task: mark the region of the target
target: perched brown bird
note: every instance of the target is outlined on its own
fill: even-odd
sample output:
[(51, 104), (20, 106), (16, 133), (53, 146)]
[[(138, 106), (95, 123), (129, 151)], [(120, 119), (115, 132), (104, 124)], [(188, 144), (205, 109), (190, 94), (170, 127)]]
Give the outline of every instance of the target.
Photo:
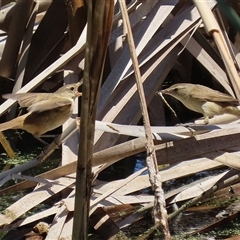
[(0, 132), (9, 129), (22, 129), (36, 136), (40, 136), (43, 134), (60, 126), (72, 115), (73, 107), (75, 98), (80, 96), (83, 94), (78, 92), (78, 87), (83, 83), (79, 82), (79, 83), (65, 85), (53, 93), (29, 93), (11, 94), (7, 94), (3, 95), (3, 98), (9, 98), (17, 100), (21, 107), (27, 107), (28, 113), (11, 120), (7, 122), (0, 124)]
[(231, 114), (236, 116), (240, 118), (240, 114), (239, 101), (231, 96), (227, 94), (214, 90), (205, 86), (192, 84), (188, 83), (179, 83), (172, 86), (164, 90), (159, 91), (164, 94), (170, 95), (175, 98), (182, 102), (187, 108), (193, 111), (203, 114), (204, 118), (204, 123), (207, 124), (209, 123), (209, 119), (214, 117), (216, 115), (221, 115), (225, 113)]

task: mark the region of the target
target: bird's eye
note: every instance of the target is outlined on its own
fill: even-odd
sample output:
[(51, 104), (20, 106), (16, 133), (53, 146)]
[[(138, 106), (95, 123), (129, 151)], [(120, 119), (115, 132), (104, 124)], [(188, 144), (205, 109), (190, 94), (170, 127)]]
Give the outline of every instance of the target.
[(178, 91), (178, 88), (174, 88), (173, 91), (176, 92)]
[(70, 90), (72, 91), (76, 88), (73, 87), (71, 87)]

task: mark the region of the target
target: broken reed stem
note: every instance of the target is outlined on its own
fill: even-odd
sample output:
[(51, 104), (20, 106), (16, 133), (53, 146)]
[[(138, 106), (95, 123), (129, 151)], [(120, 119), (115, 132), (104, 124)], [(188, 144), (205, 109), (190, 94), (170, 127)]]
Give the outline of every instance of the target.
[(139, 95), (140, 101), (140, 106), (141, 106), (145, 132), (147, 141), (146, 144), (147, 156), (146, 161), (149, 173), (149, 177), (152, 187), (155, 191), (155, 196), (153, 210), (152, 212), (155, 223), (159, 223), (161, 226), (166, 240), (167, 239), (171, 239), (170, 233), (168, 225), (167, 216), (166, 206), (163, 189), (162, 188), (162, 182), (160, 173), (158, 171), (158, 166), (157, 161), (154, 144), (151, 131), (147, 108), (146, 100), (143, 87), (138, 61), (136, 53), (135, 46), (132, 33), (129, 19), (126, 5), (125, 1), (119, 0), (119, 3), (122, 14), (123, 19), (123, 23), (127, 31), (127, 38), (129, 46), (131, 58), (133, 65), (136, 79), (136, 83)]
[(81, 108), (81, 117), (80, 136), (78, 158), (76, 176), (76, 189), (74, 209), (74, 215), (72, 240), (87, 239), (88, 233), (89, 206), (91, 193), (92, 175), (92, 163), (96, 114), (98, 103), (98, 98), (102, 81), (102, 77), (108, 45), (109, 38), (112, 26), (112, 22), (114, 10), (114, 0), (102, 1), (94, 0), (96, 1), (88, 1), (87, 8), (87, 34), (83, 83), (83, 92)]
[(225, 66), (232, 85), (236, 95), (237, 99), (240, 99), (240, 79), (229, 50), (220, 28), (213, 14), (208, 5), (207, 1), (201, 1), (193, 0), (193, 1), (197, 8), (201, 16), (207, 33), (213, 37), (217, 47), (223, 60)]
[(217, 183), (207, 190), (200, 195), (188, 201), (184, 204), (177, 210), (171, 214), (169, 215), (168, 219), (170, 220), (172, 219), (180, 213), (182, 212), (191, 206), (197, 203), (203, 199), (204, 198), (210, 195), (218, 190), (228, 187), (239, 182), (239, 170), (235, 169), (231, 169), (233, 170), (229, 170), (222, 178), (217, 181)]
[[(218, 180), (217, 183), (201, 194), (191, 199), (184, 204), (177, 210), (169, 215), (168, 218), (169, 222), (171, 220), (182, 212), (186, 210), (188, 208), (196, 204), (203, 199), (209, 196), (218, 190), (223, 189), (239, 182), (239, 170), (235, 169), (231, 169), (233, 170), (229, 170), (223, 178)], [(160, 226), (159, 223), (157, 223), (154, 225), (145, 232), (139, 237), (138, 236), (137, 240), (143, 240), (150, 236), (150, 234), (151, 234)], [(147, 206), (150, 207), (151, 207), (151, 205)], [(145, 207), (144, 210), (146, 209)]]

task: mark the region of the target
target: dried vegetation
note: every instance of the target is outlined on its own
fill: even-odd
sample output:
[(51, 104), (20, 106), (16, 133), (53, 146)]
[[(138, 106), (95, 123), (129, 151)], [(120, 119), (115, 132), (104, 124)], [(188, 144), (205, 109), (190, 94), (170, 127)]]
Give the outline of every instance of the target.
[[(163, 239), (170, 239), (167, 219), (172, 222), (179, 213), (204, 200), (215, 192), (221, 198), (238, 197), (240, 177), (239, 173), (240, 165), (240, 129), (237, 120), (230, 116), (222, 116), (211, 119), (210, 124), (205, 127), (202, 118), (195, 120), (197, 124), (183, 126), (174, 124), (189, 121), (196, 117), (172, 99), (168, 99), (176, 110), (179, 118), (174, 117), (155, 93), (165, 85), (180, 82), (200, 83), (226, 92), (240, 100), (239, 57), (239, 36), (227, 19), (218, 9), (215, 1), (206, 1), (210, 19), (212, 12), (217, 20), (215, 24), (207, 27), (208, 34), (203, 25), (208, 26), (208, 21), (199, 12), (193, 1), (135, 0), (127, 2), (127, 13), (124, 4), (112, 1), (94, 1), (58, 0), (47, 1), (20, 0), (13, 3), (7, 0), (1, 0), (0, 29), (3, 31), (0, 46), (1, 59), (0, 64), (0, 94), (11, 92), (52, 91), (61, 85), (63, 81), (67, 83), (84, 79), (81, 107), (80, 142), (78, 154), (78, 128), (75, 121), (70, 120), (64, 125), (62, 134), (56, 137), (40, 156), (28, 162), (0, 173), (0, 195), (14, 194), (18, 191), (29, 189), (30, 192), (5, 209), (0, 215), (0, 229), (2, 233), (34, 223), (38, 225), (24, 238), (29, 239), (34, 236), (39, 239), (84, 239), (86, 235), (88, 213), (90, 226), (94, 228), (102, 239), (128, 239), (125, 234), (120, 232), (146, 216), (146, 212), (152, 209), (153, 223), (138, 239), (147, 239), (156, 228), (163, 230)], [(147, 167), (141, 169), (123, 179), (110, 181), (101, 181), (96, 177), (106, 168), (121, 160), (146, 151)], [(20, 174), (26, 170), (39, 165), (51, 155), (62, 144), (62, 165), (35, 177)], [(219, 168), (224, 169), (213, 176), (209, 176), (181, 186), (177, 185), (163, 195), (162, 183), (173, 181), (205, 171)], [(0, 113), (2, 121), (15, 117), (18, 112), (15, 100), (1, 100)], [(28, 211), (55, 196), (59, 196), (52, 206), (30, 216), (25, 215)], [(9, 188), (4, 184), (13, 178), (25, 179)], [(166, 215), (165, 204), (167, 208), (177, 203), (181, 208)], [(2, 143), (10, 156), (15, 156), (2, 134)], [(235, 218), (240, 210), (236, 209), (228, 215)], [(80, 231), (84, 232), (79, 238), (76, 236)], [(153, 192), (143, 190), (152, 187)], [(43, 223), (43, 219), (47, 219), (49, 225)], [(236, 11), (238, 5), (232, 1)], [(142, 174), (148, 169), (149, 174)], [(227, 191), (230, 187), (232, 195)]]

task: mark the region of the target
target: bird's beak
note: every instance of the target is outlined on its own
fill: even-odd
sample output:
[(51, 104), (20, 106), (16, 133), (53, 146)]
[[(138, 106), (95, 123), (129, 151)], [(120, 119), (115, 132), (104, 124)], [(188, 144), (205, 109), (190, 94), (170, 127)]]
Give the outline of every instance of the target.
[(78, 88), (83, 84), (83, 80), (81, 80), (77, 83), (76, 84), (75, 94), (77, 98), (78, 97), (82, 96), (82, 93), (78, 91)]
[(163, 95), (164, 94), (170, 95), (170, 92), (166, 89), (165, 89), (161, 91)]
[(76, 97), (78, 97), (82, 96), (82, 93), (77, 91), (75, 93)]
[(166, 90), (161, 90), (156, 92), (155, 94), (157, 95), (162, 94), (168, 94), (169, 96), (169, 92), (165, 89)]

